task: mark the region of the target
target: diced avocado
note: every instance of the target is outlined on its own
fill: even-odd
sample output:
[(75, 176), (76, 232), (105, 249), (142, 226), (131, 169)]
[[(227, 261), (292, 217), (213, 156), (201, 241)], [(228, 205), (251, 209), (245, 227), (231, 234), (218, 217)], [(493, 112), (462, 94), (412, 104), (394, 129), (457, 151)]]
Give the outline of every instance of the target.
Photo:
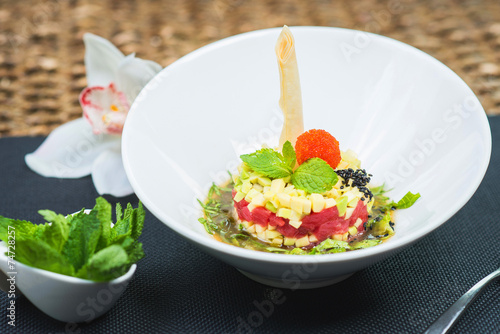
[(355, 235), (358, 233), (358, 229), (354, 226), (350, 226), (348, 230), (349, 234), (354, 236)]
[(303, 215), (296, 212), (297, 211), (291, 210), (290, 218), (288, 219), (296, 221), (301, 221), (303, 217)]
[(278, 212), (277, 211), (277, 209), (271, 202), (267, 202), (265, 206), (265, 208), (274, 213)]
[(277, 215), (278, 217), (287, 218), (287, 219), (290, 218), (291, 212), (291, 210), (286, 208), (280, 208), (277, 213)]
[(267, 229), (267, 227), (257, 224), (253, 224), (256, 226), (256, 232), (258, 233), (262, 233), (266, 231)]
[(354, 213), (355, 208), (349, 207), (347, 207), (345, 214), (345, 219), (349, 219), (352, 215), (353, 211)]
[(276, 179), (271, 181), (271, 191), (275, 193), (282, 193), (285, 187), (285, 183), (283, 179)]
[(291, 197), (291, 203), (290, 207), (291, 209), (299, 214), (302, 214), (303, 212), (303, 204), (301, 200), (301, 198), (294, 196), (295, 197)]
[(309, 238), (307, 235), (301, 238), (296, 240), (295, 245), (297, 247), (303, 247), (309, 245)]
[(257, 183), (257, 181), (259, 177), (259, 175), (254, 173), (250, 173), (252, 174), (249, 174), (249, 181), (253, 183)]
[(277, 232), (279, 231), (273, 230), (268, 230), (270, 229), (266, 230), (266, 239), (271, 240), (273, 239), (281, 236), (281, 233)]
[(245, 170), (243, 169), (240, 175), (241, 180), (247, 180), (249, 177), (249, 173)]
[(252, 190), (251, 188), (247, 194), (246, 193), (245, 200), (250, 203), (251, 201), (252, 203), (253, 198), (257, 196), (257, 195), (261, 195), (264, 196), (261, 193), (256, 190), (252, 188)]
[(264, 198), (267, 200), (265, 201), (269, 201), (272, 200), (275, 195), (276, 194), (270, 191), (266, 191), (268, 192), (264, 192)]
[(256, 205), (250, 202), (247, 206), (248, 209), (251, 213), (255, 207), (257, 207)]
[(297, 191), (297, 195), (301, 197), (306, 197), (306, 193), (307, 195), (306, 191), (299, 189)]
[(274, 238), (271, 242), (272, 245), (281, 246), (283, 243), (283, 238), (281, 237), (278, 237)]
[(311, 212), (311, 205), (312, 205), (310, 200), (306, 198), (300, 198), (301, 202), (302, 200), (303, 208), (303, 213), (306, 214), (310, 214)]
[(260, 184), (256, 183), (254, 184), (253, 185), (253, 189), (254, 189), (262, 193), (263, 193), (263, 188)]
[(266, 240), (266, 235), (265, 231), (263, 232), (257, 232), (257, 237), (262, 240)]
[(329, 208), (335, 206), (336, 204), (336, 203), (335, 199), (331, 198), (327, 198), (326, 201), (325, 208)]
[(239, 202), (243, 199), (245, 198), (245, 194), (240, 191), (237, 191), (236, 196), (235, 194), (234, 200), (235, 202)]
[(242, 184), (242, 181), (239, 175), (235, 174), (231, 174), (232, 180), (235, 186), (238, 185)]
[(346, 212), (348, 200), (349, 199), (345, 196), (340, 196), (336, 201), (336, 203), (337, 209), (339, 213), (339, 217), (343, 216)]
[(349, 201), (347, 205), (349, 206), (347, 207), (353, 207), (354, 209), (357, 205), (359, 200), (358, 198), (356, 198), (352, 199), (350, 202)]
[(270, 181), (272, 180), (266, 177), (259, 177), (258, 179), (258, 183), (264, 187), (267, 186), (271, 186), (272, 181)]
[(242, 185), (241, 187), (241, 191), (246, 194), (250, 191), (253, 187), (251, 182), (247, 180), (245, 180)]
[(357, 196), (359, 192), (356, 188), (354, 188), (350, 190), (344, 193), (344, 194), (342, 195), (347, 197), (347, 200), (348, 206), (355, 201), (357, 202), (358, 198), (358, 196)]
[(323, 196), (320, 194), (319, 194), (314, 193), (310, 195), (310, 198), (312, 206), (312, 211), (315, 212), (320, 212), (324, 209), (326, 202)]
[(289, 223), (289, 225), (297, 229), (302, 225), (302, 222), (300, 221), (290, 220)]
[(349, 149), (346, 151), (341, 153), (342, 160), (346, 161), (349, 165), (350, 168), (356, 169), (360, 167), (360, 161), (357, 157), (356, 153), (350, 149)]
[(280, 206), (290, 208), (291, 204), (291, 196), (287, 194), (283, 193), (278, 193), (276, 196), (277, 199), (280, 205)]
[(374, 198), (373, 198), (368, 202), (367, 207), (367, 211), (370, 212), (371, 212), (374, 202)]
[(251, 203), (252, 204), (256, 206), (264, 206), (266, 201), (265, 200), (264, 195), (261, 193), (259, 193), (252, 198)]

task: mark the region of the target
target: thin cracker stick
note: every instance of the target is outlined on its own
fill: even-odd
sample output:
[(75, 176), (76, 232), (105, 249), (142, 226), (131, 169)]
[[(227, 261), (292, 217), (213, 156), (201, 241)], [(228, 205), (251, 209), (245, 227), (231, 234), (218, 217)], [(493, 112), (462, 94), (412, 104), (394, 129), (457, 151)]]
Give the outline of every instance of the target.
[(278, 61), (281, 87), (281, 91), (279, 104), (284, 116), (284, 122), (279, 144), (280, 149), (288, 139), (294, 146), (298, 136), (304, 132), (301, 91), (295, 48), (295, 42), (292, 34), (289, 28), (285, 24), (278, 38), (275, 49)]

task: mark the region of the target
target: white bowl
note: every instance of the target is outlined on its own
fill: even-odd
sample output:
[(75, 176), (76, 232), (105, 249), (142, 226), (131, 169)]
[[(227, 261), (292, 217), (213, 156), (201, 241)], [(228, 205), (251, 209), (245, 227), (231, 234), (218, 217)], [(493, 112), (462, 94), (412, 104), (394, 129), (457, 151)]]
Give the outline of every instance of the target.
[[(137, 265), (133, 264), (125, 274), (108, 282), (99, 282), (68, 276), (29, 266), (18, 262), (14, 259), (14, 266), (10, 268), (11, 263), (5, 254), (8, 250), (5, 242), (0, 242), (0, 277), (3, 282), (0, 287), (6, 292), (13, 291), (17, 294), (21, 293), (42, 312), (55, 319), (63, 322), (76, 323), (89, 322), (108, 312), (120, 297), (135, 273)], [(2, 273), (8, 277), (3, 277)], [(12, 279), (7, 282), (7, 278)]]
[(364, 168), (374, 175), (373, 182), (380, 184), (384, 182), (392, 189), (390, 196), (397, 200), (408, 191), (419, 192), (423, 197), (410, 209), (398, 211), (396, 215), (396, 234), (388, 242), (372, 248), (337, 254), (302, 256), (265, 253), (244, 249), (221, 243), (211, 238), (197, 220), (202, 214), (195, 198), (204, 199), (211, 182), (220, 183), (228, 179), (226, 170), (234, 170), (239, 161), (239, 155), (253, 150), (263, 143), (276, 147), (282, 120), (278, 102), (280, 87), (274, 45), (280, 32), (279, 28), (246, 33), (216, 42), (193, 52), (166, 68), (145, 87), (132, 107), (124, 129), (122, 147), (124, 165), (133, 189), (149, 210), (166, 225), (210, 254), (232, 265), (253, 279), (272, 286), (294, 288), (308, 288), (328, 285), (389, 256), (416, 241), (448, 220), (471, 198), (486, 172), (491, 151), (491, 136), (485, 112), (469, 87), (452, 71), (434, 58), (408, 45), (382, 36), (345, 29), (320, 27), (291, 27), (295, 40), (303, 97), (305, 129), (321, 128), (330, 132), (340, 141), (341, 149), (350, 148), (357, 152)]

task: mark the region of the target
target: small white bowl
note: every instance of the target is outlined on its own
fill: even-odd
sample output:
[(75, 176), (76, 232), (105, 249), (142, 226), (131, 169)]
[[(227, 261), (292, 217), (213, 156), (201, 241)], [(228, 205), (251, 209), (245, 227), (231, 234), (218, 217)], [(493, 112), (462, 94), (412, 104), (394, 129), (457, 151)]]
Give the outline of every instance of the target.
[(491, 152), (491, 136), (486, 115), (478, 100), (468, 86), (452, 71), (434, 58), (406, 44), (381, 36), (353, 30), (322, 27), (293, 27), (303, 97), (305, 129), (319, 128), (327, 130), (338, 139), (342, 150), (350, 148), (357, 152), (364, 168), (374, 175), (373, 181), (377, 184), (387, 183), (392, 199), (399, 200), (408, 190), (423, 195), (413, 207), (396, 213), (396, 235), (385, 243), (371, 248), (342, 253), (310, 256), (298, 256), (266, 253), (244, 249), (221, 243), (211, 238), (197, 220), (202, 214), (196, 199), (204, 199), (212, 182), (221, 183), (228, 179), (227, 170), (234, 171), (239, 162), (239, 155), (254, 150), (262, 143), (276, 147), (283, 118), (279, 108), (280, 84), (274, 47), (281, 28), (257, 31), (234, 36), (203, 47), (182, 58), (162, 71), (145, 87), (132, 106), (125, 125), (122, 142), (122, 155), (127, 176), (138, 197), (153, 214), (170, 228), (210, 254), (232, 265), (253, 279), (266, 284), (294, 289), (324, 286), (338, 281), (401, 250), (435, 229), (452, 217), (473, 195), (486, 172)]
[[(137, 265), (132, 265), (128, 272), (121, 276), (108, 282), (97, 282), (55, 273), (25, 265), (14, 260), (14, 269), (9, 269), (9, 260), (5, 254), (7, 248), (5, 242), (0, 242), (0, 270), (9, 278), (14, 277), (16, 295), (20, 292), (41, 311), (53, 318), (60, 321), (72, 323), (89, 322), (101, 316), (111, 309), (123, 292), (134, 275)], [(6, 293), (11, 288), (9, 283)]]

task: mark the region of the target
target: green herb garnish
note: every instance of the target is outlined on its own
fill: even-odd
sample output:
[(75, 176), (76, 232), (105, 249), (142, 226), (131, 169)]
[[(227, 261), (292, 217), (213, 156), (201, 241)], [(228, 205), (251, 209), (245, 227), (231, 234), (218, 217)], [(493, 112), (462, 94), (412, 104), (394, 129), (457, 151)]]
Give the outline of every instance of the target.
[(0, 239), (8, 243), (8, 230), (14, 230), (16, 239), (15, 258), (20, 263), (61, 274), (97, 281), (108, 281), (123, 275), (128, 271), (131, 265), (145, 256), (141, 244), (137, 241), (142, 231), (145, 215), (141, 202), (135, 210), (129, 203), (124, 212), (118, 203), (116, 207), (116, 222), (112, 228), (111, 205), (104, 198), (98, 197), (94, 208), (87, 214), (82, 210), (74, 215), (65, 217), (50, 210), (40, 210), (39, 212), (48, 223), (39, 225), (24, 221), (7, 218), (0, 216)]
[(296, 154), (293, 145), (289, 142), (291, 141), (286, 141), (283, 146), (282, 153), (283, 151), (283, 156), (285, 160), (289, 167), (293, 169), (295, 167), (296, 161)]
[(334, 170), (323, 160), (319, 158), (311, 158), (299, 166), (292, 176), (291, 181), (295, 188), (304, 190), (310, 193), (323, 193), (330, 190), (338, 182), (338, 177)]
[(253, 170), (271, 178), (283, 178), (288, 176), (292, 174), (292, 167), (290, 167), (288, 159), (285, 159), (283, 155), (272, 149), (266, 148), (257, 151), (253, 153), (239, 156), (241, 159), (250, 166)]
[(405, 209), (411, 207), (421, 196), (419, 193), (415, 194), (409, 192), (405, 194), (405, 196), (403, 198), (393, 205), (396, 209)]
[(295, 188), (303, 190), (312, 193), (323, 193), (331, 189), (338, 182), (338, 177), (332, 167), (322, 159), (318, 158), (312, 158), (303, 163), (294, 172), (293, 169), (296, 163), (296, 153), (291, 143), (288, 141), (283, 145), (282, 154), (272, 149), (267, 148), (259, 150), (251, 154), (241, 155), (240, 158), (253, 170), (263, 175), (273, 179), (283, 178), (291, 176), (291, 181)]

